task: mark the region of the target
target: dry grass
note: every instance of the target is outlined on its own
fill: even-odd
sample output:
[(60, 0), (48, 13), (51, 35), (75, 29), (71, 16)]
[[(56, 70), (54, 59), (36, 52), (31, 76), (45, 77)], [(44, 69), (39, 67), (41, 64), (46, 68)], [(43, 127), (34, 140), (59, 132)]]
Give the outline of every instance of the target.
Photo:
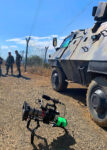
[[(43, 66), (28, 66), (27, 69), (27, 73), (34, 74), (38, 74), (38, 75), (47, 77), (51, 75), (51, 68), (46, 68)], [(13, 68), (14, 73), (18, 74), (17, 73), (17, 69), (15, 64), (14, 63)], [(21, 65), (21, 70), (23, 74), (24, 72), (24, 67), (25, 66)], [(5, 71), (6, 69), (6, 67), (4, 63), (2, 66), (2, 69), (3, 67)], [(10, 73), (10, 70), (9, 71)]]
[[(46, 76), (46, 77), (51, 75), (51, 69), (49, 68), (45, 68), (42, 66), (30, 66), (32, 67), (27, 67), (27, 72), (33, 74), (37, 74), (41, 76)], [(24, 71), (23, 67), (21, 67), (21, 70)]]
[[(33, 72), (41, 73), (42, 77), (36, 73), (32, 74), (28, 73), (24, 74), (23, 71), (23, 65), (22, 67), (22, 73), (26, 77), (30, 77), (29, 81), (24, 78), (18, 78), (10, 76), (5, 77), (0, 79), (0, 150), (37, 150), (95, 150), (107, 150), (107, 135), (106, 131), (104, 131), (91, 121), (89, 117), (88, 112), (85, 106), (81, 104), (84, 99), (85, 94), (84, 90), (80, 89), (80, 87), (72, 83), (70, 88), (62, 94), (54, 91), (51, 86), (50, 77), (44, 77), (44, 74), (49, 73), (48, 69), (42, 68), (35, 70), (35, 68)], [(58, 99), (65, 104), (66, 108), (66, 112), (67, 112), (65, 117), (68, 121), (68, 127), (67, 125), (68, 135), (64, 130), (60, 128), (54, 128), (51, 126), (40, 123), (41, 127), (37, 130), (36, 134), (40, 136), (41, 140), (35, 137), (34, 141), (35, 147), (30, 144), (30, 132), (26, 128), (26, 122), (22, 122), (22, 107), (25, 100), (34, 108), (38, 108), (40, 104), (37, 104), (37, 98), (41, 98), (42, 94), (46, 94), (54, 98)], [(58, 111), (61, 112), (61, 116), (63, 117), (63, 109), (65, 108), (58, 105)], [(32, 128), (36, 126), (35, 121), (31, 126)], [(17, 71), (14, 65), (14, 72)], [(2, 71), (5, 72), (5, 70)]]

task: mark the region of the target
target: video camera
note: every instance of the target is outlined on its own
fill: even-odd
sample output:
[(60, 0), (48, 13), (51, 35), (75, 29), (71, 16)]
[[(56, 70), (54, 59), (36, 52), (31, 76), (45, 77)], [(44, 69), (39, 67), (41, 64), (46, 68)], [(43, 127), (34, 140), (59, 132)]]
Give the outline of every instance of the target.
[[(43, 101), (40, 99), (38, 99), (38, 101), (40, 104), (40, 110), (30, 107), (30, 105), (25, 101), (23, 105), (23, 106), (22, 110), (23, 108), (22, 120), (25, 121), (23, 120), (27, 121), (27, 129), (31, 131), (31, 144), (33, 144), (34, 136), (35, 132), (40, 126), (39, 122), (41, 121), (46, 124), (52, 124), (53, 127), (61, 127), (63, 128), (67, 126), (67, 120), (65, 118), (61, 117), (55, 117), (57, 116), (61, 115), (60, 114), (57, 110), (56, 104), (59, 104), (65, 106), (64, 103), (63, 103), (58, 100), (52, 98), (46, 95), (42, 95), (42, 98), (48, 101), (52, 101), (53, 104), (48, 103), (44, 106), (42, 105)], [(33, 121), (37, 122), (37, 126), (32, 130), (29, 128), (31, 121), (31, 120), (35, 120)]]

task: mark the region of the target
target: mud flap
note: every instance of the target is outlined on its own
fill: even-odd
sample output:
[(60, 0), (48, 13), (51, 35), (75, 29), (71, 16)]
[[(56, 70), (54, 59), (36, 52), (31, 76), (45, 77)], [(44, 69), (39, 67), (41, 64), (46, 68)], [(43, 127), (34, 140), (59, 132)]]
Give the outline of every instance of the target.
[(87, 72), (87, 68), (85, 67), (80, 67), (78, 68), (80, 75), (81, 83), (84, 85), (88, 84), (87, 83), (87, 76), (86, 78)]

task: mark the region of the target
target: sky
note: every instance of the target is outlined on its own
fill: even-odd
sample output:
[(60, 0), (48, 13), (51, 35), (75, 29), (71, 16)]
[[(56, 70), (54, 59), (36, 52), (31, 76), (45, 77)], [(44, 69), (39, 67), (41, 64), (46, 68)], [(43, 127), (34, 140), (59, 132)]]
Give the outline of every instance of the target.
[(22, 55), (22, 51), (26, 52), (25, 51), (26, 47), (26, 42), (25, 38), (31, 35), (31, 39), (29, 43), (29, 56), (32, 55), (39, 55), (43, 57), (44, 55), (45, 47), (49, 45), (48, 54), (53, 53), (54, 49), (52, 45), (52, 41), (53, 37), (57, 37), (58, 39), (58, 46), (63, 41), (64, 37), (65, 37), (70, 34), (73, 30), (89, 28), (93, 26), (94, 24), (94, 20), (92, 16), (92, 10), (93, 6), (97, 6), (100, 1), (101, 0), (1, 0), (0, 7), (0, 55), (4, 58), (8, 57), (7, 56), (9, 51), (11, 51), (13, 55), (14, 56), (15, 56), (14, 51), (17, 49)]

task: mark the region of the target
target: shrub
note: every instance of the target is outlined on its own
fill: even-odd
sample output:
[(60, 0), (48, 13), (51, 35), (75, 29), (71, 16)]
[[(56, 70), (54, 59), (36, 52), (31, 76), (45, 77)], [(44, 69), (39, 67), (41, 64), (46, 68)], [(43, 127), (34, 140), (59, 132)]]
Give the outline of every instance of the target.
[(27, 62), (28, 66), (42, 66), (43, 64), (43, 59), (41, 57), (34, 55), (36, 56), (33, 56), (29, 57)]

